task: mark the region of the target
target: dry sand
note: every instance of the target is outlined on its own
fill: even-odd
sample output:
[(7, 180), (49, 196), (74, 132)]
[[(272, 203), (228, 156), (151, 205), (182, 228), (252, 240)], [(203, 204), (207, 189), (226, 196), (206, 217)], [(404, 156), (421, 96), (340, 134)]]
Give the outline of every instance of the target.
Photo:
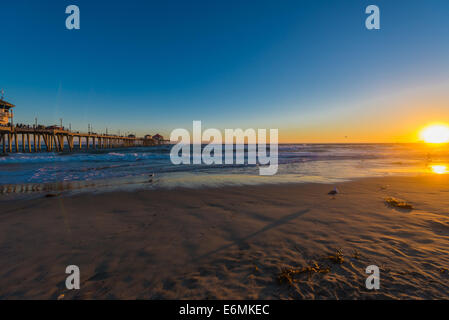
[[(208, 189), (186, 189), (111, 193), (18, 201), (0, 201), (0, 299), (7, 299), (152, 299), (302, 299), (449, 298), (449, 176), (429, 176), (410, 178), (398, 177), (359, 180), (338, 185), (341, 192), (334, 198), (326, 194), (333, 186), (316, 184), (277, 185)], [(315, 262), (330, 269), (330, 273), (299, 274), (295, 283), (279, 282), (278, 275), (283, 268), (299, 268), (309, 266)], [(81, 291), (68, 291), (65, 287), (65, 267), (72, 264), (79, 265), (81, 272)], [(381, 268), (381, 288), (377, 292), (365, 289), (365, 268), (373, 263)], [(389, 208), (383, 200), (392, 196), (409, 202), (416, 208), (411, 211)], [(336, 264), (326, 257), (342, 249), (344, 263)]]

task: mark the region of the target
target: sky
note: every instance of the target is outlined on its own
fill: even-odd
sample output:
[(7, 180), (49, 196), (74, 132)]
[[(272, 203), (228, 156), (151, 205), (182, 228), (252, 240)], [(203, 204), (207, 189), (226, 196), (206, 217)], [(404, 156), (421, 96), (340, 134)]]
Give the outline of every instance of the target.
[[(419, 128), (433, 122), (449, 122), (449, 0), (387, 0), (314, 0), (306, 1), (202, 0), (128, 1), (86, 0), (28, 1), (2, 1), (0, 8), (0, 88), (5, 89), (5, 100), (15, 104), (15, 123), (26, 123), (59, 124), (61, 117), (64, 126), (86, 132), (90, 123), (96, 132), (147, 134), (160, 133), (168, 137), (174, 128), (192, 129), (192, 121), (201, 120), (204, 128), (278, 128), (280, 142), (409, 142), (417, 140)], [(367, 30), (365, 26), (365, 7), (375, 3), (380, 9), (380, 30)], [(66, 7), (73, 4), (80, 8), (80, 30), (69, 30), (65, 28)]]

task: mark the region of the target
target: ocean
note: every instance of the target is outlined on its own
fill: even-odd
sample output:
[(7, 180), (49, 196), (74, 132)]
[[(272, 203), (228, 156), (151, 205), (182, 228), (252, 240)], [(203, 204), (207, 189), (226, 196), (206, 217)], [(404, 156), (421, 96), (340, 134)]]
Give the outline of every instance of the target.
[(45, 190), (76, 191), (86, 190), (91, 191), (102, 191), (111, 189), (197, 187), (214, 187), (238, 185), (250, 185), (272, 183), (304, 183), (309, 182), (335, 184), (357, 178), (396, 175), (412, 175), (432, 173), (445, 174), (449, 169), (449, 147), (445, 145), (405, 144), (279, 144), (279, 172), (273, 176), (260, 176), (258, 165), (173, 165), (170, 160), (170, 146), (144, 147), (62, 153), (16, 153), (0, 156), (0, 193), (26, 193)]

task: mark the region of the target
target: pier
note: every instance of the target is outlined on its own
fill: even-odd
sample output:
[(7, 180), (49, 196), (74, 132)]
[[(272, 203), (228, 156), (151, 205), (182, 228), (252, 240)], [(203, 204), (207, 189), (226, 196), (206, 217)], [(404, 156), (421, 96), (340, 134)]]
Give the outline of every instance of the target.
[(0, 98), (0, 136), (1, 150), (3, 154), (17, 152), (27, 153), (38, 152), (61, 152), (66, 151), (71, 152), (80, 150), (122, 148), (129, 147), (150, 146), (168, 144), (168, 141), (158, 134), (154, 136), (148, 135), (142, 138), (136, 137), (133, 135), (125, 136), (105, 134), (72, 132), (61, 126), (48, 126), (36, 125), (32, 126), (26, 125), (12, 125), (13, 114), (11, 109), (16, 107)]

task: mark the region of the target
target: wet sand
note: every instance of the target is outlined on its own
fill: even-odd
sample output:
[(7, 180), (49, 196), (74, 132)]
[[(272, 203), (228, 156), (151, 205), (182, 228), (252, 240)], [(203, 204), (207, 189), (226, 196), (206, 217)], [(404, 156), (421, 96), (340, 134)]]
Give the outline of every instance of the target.
[[(81, 194), (72, 196), (10, 201), (0, 196), (0, 299), (144, 299), (432, 299), (449, 298), (449, 175), (426, 175), (419, 177), (398, 177), (365, 179), (339, 184), (340, 193), (335, 198), (327, 194), (334, 186), (319, 184), (293, 184), (197, 189), (151, 190), (97, 194)], [(316, 264), (329, 269), (328, 273), (305, 273), (294, 276), (295, 282), (279, 281), (279, 274), (285, 268), (302, 268)], [(365, 268), (372, 264), (380, 266), (380, 289), (375, 292), (365, 289)], [(81, 290), (68, 291), (65, 287), (67, 265), (78, 265), (81, 271)], [(414, 210), (404, 210), (387, 206), (384, 200), (388, 197), (395, 197), (413, 205)], [(344, 261), (340, 264), (327, 258), (341, 249)]]

